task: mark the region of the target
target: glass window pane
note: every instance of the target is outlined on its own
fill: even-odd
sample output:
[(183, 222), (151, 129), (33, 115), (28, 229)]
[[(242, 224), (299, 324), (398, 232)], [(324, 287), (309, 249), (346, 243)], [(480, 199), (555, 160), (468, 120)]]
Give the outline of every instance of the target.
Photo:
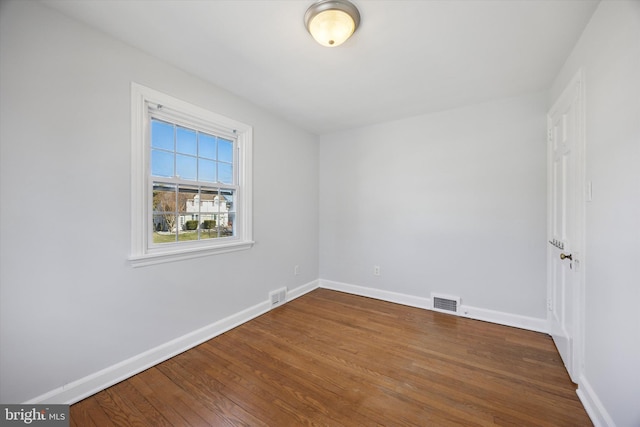
[(229, 140), (221, 139), (221, 137), (218, 141), (218, 147), (217, 160), (230, 163), (233, 163), (233, 142)]
[(201, 216), (200, 227), (201, 230), (200, 235), (200, 239), (218, 238), (218, 225), (217, 221), (218, 217), (218, 206), (217, 201), (218, 195), (218, 191), (214, 189), (201, 189), (201, 199), (200, 212)]
[(226, 208), (228, 211), (232, 211), (236, 209), (234, 209), (234, 205), (235, 191), (231, 189), (220, 189), (219, 192), (220, 194), (223, 198), (226, 203)]
[(217, 213), (218, 211), (215, 205), (215, 200), (218, 195), (218, 189), (213, 189), (201, 188), (200, 193), (200, 212), (210, 214)]
[(176, 233), (166, 229), (165, 215), (153, 215), (154, 228), (153, 237), (153, 243), (159, 244), (162, 243), (172, 243), (177, 241), (177, 235)]
[(223, 163), (218, 163), (218, 182), (229, 184), (233, 184), (233, 170), (231, 164)]
[(176, 223), (177, 219), (176, 206), (176, 190), (175, 186), (166, 184), (154, 183), (153, 188), (153, 243), (164, 243), (176, 241)]
[(193, 157), (181, 155), (176, 155), (176, 176), (182, 179), (189, 180), (197, 180), (197, 161), (196, 157)]
[(176, 151), (180, 153), (192, 155), (194, 156), (197, 155), (197, 143), (196, 132), (193, 130), (181, 127), (177, 127), (176, 134)]
[(158, 213), (166, 212), (175, 213), (176, 211), (176, 185), (153, 182), (153, 212)]
[(202, 214), (200, 226), (201, 227), (200, 234), (200, 240), (207, 239), (218, 238), (218, 230), (216, 222), (217, 215), (213, 214)]
[(174, 149), (174, 126), (170, 124), (153, 119), (152, 118), (151, 127), (151, 146), (154, 148), (158, 148), (166, 150), (173, 151)]
[(214, 136), (202, 133), (199, 133), (199, 142), (198, 153), (199, 157), (204, 157), (210, 159), (216, 159), (216, 137)]
[(235, 212), (229, 212), (227, 215), (227, 222), (225, 227), (221, 229), (220, 234), (224, 237), (236, 236), (235, 229)]
[(180, 186), (178, 190), (178, 211), (179, 219), (178, 240), (181, 241), (198, 239), (198, 229), (200, 213), (200, 195), (197, 187)]
[(220, 229), (220, 236), (222, 237), (235, 235), (235, 230), (234, 226), (235, 218), (235, 205), (234, 201), (235, 195), (233, 190), (220, 190), (220, 201), (219, 205), (220, 219), (219, 223)]
[(173, 153), (157, 150), (151, 150), (151, 173), (153, 176), (164, 177), (174, 177), (174, 157)]
[(198, 180), (201, 181), (212, 182), (216, 182), (216, 162), (211, 160), (199, 159), (198, 162)]

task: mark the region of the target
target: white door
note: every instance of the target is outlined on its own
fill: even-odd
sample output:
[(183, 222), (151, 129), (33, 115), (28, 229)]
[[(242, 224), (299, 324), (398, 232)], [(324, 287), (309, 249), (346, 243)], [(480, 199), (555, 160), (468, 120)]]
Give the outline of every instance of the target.
[(548, 275), (548, 311), (549, 331), (572, 379), (576, 383), (580, 370), (581, 357), (582, 303), (582, 271), (581, 261), (583, 226), (583, 180), (582, 176), (583, 134), (583, 103), (581, 74), (578, 74), (549, 111), (547, 118), (548, 144), (548, 248), (547, 253)]

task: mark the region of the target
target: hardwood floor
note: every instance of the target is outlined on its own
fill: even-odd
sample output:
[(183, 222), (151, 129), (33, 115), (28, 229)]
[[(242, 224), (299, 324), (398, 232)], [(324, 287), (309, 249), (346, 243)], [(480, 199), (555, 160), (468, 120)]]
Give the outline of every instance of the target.
[(453, 316), (323, 289), (317, 289), (285, 305), (99, 393), (71, 406), (71, 426), (292, 426), (311, 425), (334, 426), (488, 426), (592, 426), (549, 336), (542, 334)]

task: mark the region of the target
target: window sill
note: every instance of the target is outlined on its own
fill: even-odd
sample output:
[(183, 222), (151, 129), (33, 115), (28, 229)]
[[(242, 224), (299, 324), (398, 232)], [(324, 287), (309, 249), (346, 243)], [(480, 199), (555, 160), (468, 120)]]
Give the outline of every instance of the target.
[(197, 248), (192, 248), (169, 251), (164, 251), (160, 253), (151, 253), (133, 256), (129, 257), (130, 265), (135, 268), (139, 267), (191, 259), (218, 254), (233, 252), (250, 249), (253, 245), (255, 241), (247, 241), (243, 242), (236, 242), (223, 245)]

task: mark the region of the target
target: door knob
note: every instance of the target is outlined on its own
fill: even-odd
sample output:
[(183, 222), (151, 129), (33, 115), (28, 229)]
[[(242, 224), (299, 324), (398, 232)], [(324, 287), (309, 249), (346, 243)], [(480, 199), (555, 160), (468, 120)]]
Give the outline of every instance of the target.
[(561, 260), (568, 259), (572, 261), (573, 261), (572, 256), (572, 254), (569, 254), (567, 255), (563, 253), (562, 254), (561, 252), (560, 257)]

